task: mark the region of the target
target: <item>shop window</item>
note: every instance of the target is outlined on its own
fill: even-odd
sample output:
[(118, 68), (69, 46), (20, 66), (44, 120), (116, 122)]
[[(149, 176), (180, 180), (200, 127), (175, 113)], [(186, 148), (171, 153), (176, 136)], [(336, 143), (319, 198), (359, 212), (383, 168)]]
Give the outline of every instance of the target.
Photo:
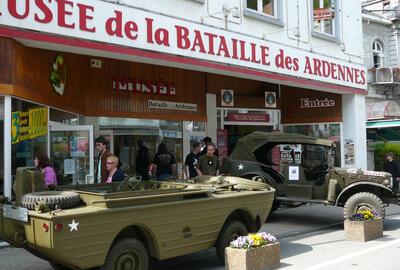
[(334, 162), (334, 166), (341, 166), (341, 150), (340, 145), (341, 147), (340, 140), (340, 124), (323, 123), (325, 124), (316, 124), (294, 125), (284, 125), (282, 130), (286, 133), (298, 133), (312, 137), (325, 139), (333, 141), (336, 145)]
[(248, 0), (244, 2), (244, 15), (269, 22), (274, 24), (283, 25), (282, 18), (282, 1), (274, 0)]
[(321, 38), (324, 36), (337, 38), (338, 21), (337, 6), (337, 0), (313, 0), (313, 15), (312, 13), (313, 21), (313, 26), (314, 34), (322, 34)]
[(136, 159), (139, 141), (148, 148), (149, 152), (150, 161), (152, 161), (155, 154), (157, 153), (158, 145), (162, 142), (166, 143), (169, 152), (174, 155), (175, 159), (178, 164), (178, 176), (181, 176), (181, 171), (183, 159), (183, 123), (179, 121), (151, 120), (128, 118), (120, 118), (100, 117), (99, 120), (100, 130), (113, 130), (114, 142), (114, 154), (118, 156), (121, 162), (122, 168), (126, 174), (136, 174)]
[(71, 113), (55, 109), (51, 108), (50, 109), (50, 121), (58, 122), (61, 123), (69, 125), (77, 125), (79, 124), (78, 115)]
[(1, 159), (0, 166), (0, 194), (3, 194), (4, 190), (4, 164), (3, 160), (4, 154), (4, 97), (0, 96), (0, 154), (1, 156), (0, 161)]
[(382, 42), (377, 39), (373, 41), (372, 48), (373, 65), (375, 68), (379, 68), (384, 66), (384, 47)]
[(18, 167), (34, 166), (33, 157), (35, 153), (40, 153), (47, 154), (48, 134), (48, 108), (43, 106), (17, 99), (13, 99), (12, 102), (12, 174), (15, 175)]

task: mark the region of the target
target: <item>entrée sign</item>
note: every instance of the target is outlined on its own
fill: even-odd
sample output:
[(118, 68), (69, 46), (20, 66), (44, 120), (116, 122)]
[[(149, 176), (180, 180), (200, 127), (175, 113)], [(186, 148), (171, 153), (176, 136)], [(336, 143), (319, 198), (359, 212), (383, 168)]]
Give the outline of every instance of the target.
[(196, 23), (181, 20), (125, 6), (103, 1), (83, 0), (60, 0), (56, 1), (42, 0), (10, 0), (0, 2), (0, 24), (12, 27), (26, 29), (74, 38), (110, 43), (128, 47), (194, 58), (250, 68), (336, 84), (363, 89), (367, 87), (365, 70), (363, 66), (301, 50), (261, 39), (235, 33)]

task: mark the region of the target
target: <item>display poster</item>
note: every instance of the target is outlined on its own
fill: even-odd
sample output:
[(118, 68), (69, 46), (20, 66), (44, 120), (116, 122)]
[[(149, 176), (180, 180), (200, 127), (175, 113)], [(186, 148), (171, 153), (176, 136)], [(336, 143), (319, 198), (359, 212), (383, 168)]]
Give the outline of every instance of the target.
[(12, 112), (12, 123), (11, 130), (12, 140), (12, 144), (14, 144), (41, 136), (48, 134), (48, 107), (41, 107), (39, 108), (31, 109), (27, 111), (18, 111)]
[(294, 181), (298, 181), (299, 179), (299, 167), (297, 166), (289, 166), (289, 180)]
[(225, 129), (218, 129), (217, 132), (217, 144), (219, 159), (221, 163), (228, 155), (228, 131)]
[(280, 146), (281, 160), (286, 163), (297, 164), (301, 164), (301, 155), (302, 151), (301, 144), (283, 144), (281, 145)]
[(75, 160), (73, 159), (64, 159), (64, 174), (66, 175), (70, 174), (74, 174), (75, 172)]

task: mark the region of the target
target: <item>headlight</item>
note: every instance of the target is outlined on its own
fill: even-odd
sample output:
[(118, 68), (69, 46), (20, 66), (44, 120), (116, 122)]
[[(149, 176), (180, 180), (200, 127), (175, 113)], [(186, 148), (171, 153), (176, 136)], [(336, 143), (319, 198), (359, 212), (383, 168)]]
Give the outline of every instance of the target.
[(392, 188), (393, 186), (393, 177), (390, 177), (390, 178), (383, 181), (383, 184), (388, 187)]

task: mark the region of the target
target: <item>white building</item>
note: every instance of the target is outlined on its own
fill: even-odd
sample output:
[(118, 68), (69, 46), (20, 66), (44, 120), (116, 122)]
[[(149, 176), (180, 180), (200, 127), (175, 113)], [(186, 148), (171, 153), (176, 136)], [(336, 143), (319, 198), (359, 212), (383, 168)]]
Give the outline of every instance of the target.
[[(359, 1), (329, 0), (312, 1), (308, 0), (285, 1), (237, 0), (137, 0), (101, 1), (78, 0), (74, 1), (7, 1), (0, 5), (0, 46), (3, 58), (7, 58), (5, 69), (11, 70), (11, 78), (0, 77), (0, 95), (4, 135), (1, 143), (4, 154), (4, 179), (10, 179), (17, 166), (30, 165), (29, 156), (38, 148), (46, 149), (54, 163), (59, 163), (63, 176), (67, 166), (72, 182), (91, 181), (94, 171), (93, 162), (82, 164), (80, 155), (88, 157), (93, 153), (93, 132), (88, 133), (88, 148), (83, 147), (78, 155), (69, 153), (64, 159), (77, 160), (73, 163), (63, 163), (54, 153), (56, 147), (50, 138), (62, 130), (76, 131), (80, 126), (64, 126), (73, 123), (85, 124), (81, 129), (94, 130), (94, 136), (101, 134), (109, 136), (115, 152), (130, 166), (134, 161), (134, 150), (127, 145), (149, 137), (151, 127), (152, 137), (145, 142), (152, 150), (160, 140), (166, 140), (182, 164), (182, 157), (190, 148), (189, 142), (207, 134), (216, 141), (222, 155), (226, 155), (229, 147), (227, 141), (234, 142), (235, 138), (253, 130), (301, 132), (329, 138), (338, 142), (341, 152), (338, 160), (343, 165), (366, 168), (365, 108), (366, 72), (363, 66), (363, 54), (361, 6)], [(50, 126), (43, 127), (40, 144), (33, 135), (14, 140), (10, 135), (12, 112), (38, 107), (44, 107), (50, 115)], [(51, 62), (50, 55), (57, 56), (53, 66), (69, 65), (67, 85), (52, 78), (52, 84), (39, 83), (39, 68), (44, 70), (44, 77), (48, 78), (46, 63)], [(67, 110), (73, 116), (57, 117)], [(10, 191), (10, 182), (5, 182), (5, 193)], [(21, 60), (18, 55), (23, 52), (29, 56)], [(129, 92), (139, 92), (134, 96), (122, 96)], [(26, 79), (16, 80), (20, 73)]]

